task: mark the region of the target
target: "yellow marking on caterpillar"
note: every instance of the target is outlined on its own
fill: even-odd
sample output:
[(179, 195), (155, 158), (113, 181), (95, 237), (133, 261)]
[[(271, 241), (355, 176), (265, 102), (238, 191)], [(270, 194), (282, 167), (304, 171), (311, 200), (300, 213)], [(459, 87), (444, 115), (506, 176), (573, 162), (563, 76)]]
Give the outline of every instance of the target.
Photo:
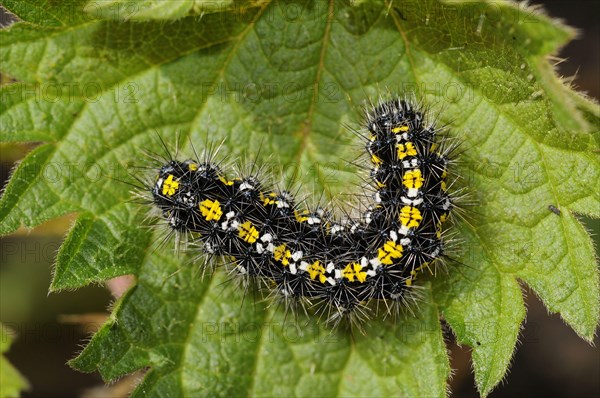
[(403, 179), (403, 185), (410, 189), (420, 189), (423, 185), (424, 179), (419, 168), (414, 170), (408, 171), (404, 174)]
[(385, 188), (386, 186), (387, 185), (381, 182), (377, 181), (376, 182), (376, 183), (379, 189), (380, 188)]
[(205, 199), (205, 200), (199, 203), (199, 208), (203, 217), (208, 221), (219, 221), (223, 213), (222, 209), (218, 200), (213, 201), (209, 199)]
[(417, 279), (418, 272), (422, 271), (425, 269), (429, 269), (430, 262), (424, 262), (421, 266), (417, 267), (411, 271), (409, 278), (406, 281), (405, 279), (405, 283), (408, 287), (412, 285), (413, 280)]
[(198, 170), (198, 165), (195, 163), (189, 163), (188, 166), (189, 171), (194, 171)]
[(441, 181), (441, 182), (440, 186), (442, 191), (445, 192), (447, 191), (447, 185), (445, 181)]
[(351, 282), (355, 282), (355, 278), (361, 283), (365, 282), (367, 275), (366, 271), (362, 271), (363, 267), (357, 262), (349, 263), (342, 272), (342, 276), (347, 279)]
[(391, 130), (393, 133), (397, 134), (401, 132), (405, 132), (409, 131), (409, 126), (405, 125), (397, 127), (396, 127)]
[(417, 155), (417, 152), (412, 142), (408, 142), (405, 144), (396, 144), (398, 157), (401, 160), (405, 158), (407, 156), (413, 156)]
[(260, 198), (264, 205), (271, 205), (276, 204), (276, 202), (274, 198), (276, 197), (276, 193), (272, 192), (266, 195), (261, 192), (260, 194)]
[(370, 135), (369, 140), (369, 141), (374, 142), (376, 140), (376, 136), (374, 135)]
[(280, 261), (284, 266), (288, 266), (289, 264), (289, 260), (292, 256), (292, 255), (289, 249), (288, 251), (285, 244), (280, 244), (282, 245), (277, 246), (274, 251), (273, 254), (274, 258), (276, 261)]
[(303, 210), (302, 212), (298, 212), (296, 209), (294, 212), (295, 217), (298, 222), (305, 222), (310, 218), (306, 216), (309, 214), (308, 210)]
[(234, 185), (232, 184), (235, 182), (227, 180), (224, 176), (219, 176), (219, 180), (224, 184), (228, 186)]
[(420, 265), (420, 266), (415, 268), (412, 272), (413, 273), (416, 275), (417, 272), (420, 271), (421, 271), (429, 267), (429, 262), (425, 262)]
[(179, 187), (180, 183), (176, 180), (174, 180), (174, 176), (170, 174), (164, 182), (163, 181), (162, 194), (168, 196), (173, 196)]
[(422, 218), (421, 212), (418, 208), (410, 206), (403, 206), (400, 212), (399, 219), (403, 225), (409, 228), (413, 228), (418, 227)]
[(318, 275), (320, 283), (325, 283), (327, 279), (326, 275), (325, 274), (325, 269), (317, 259), (315, 262), (310, 265), (307, 269), (307, 273), (308, 272), (311, 279), (311, 280), (315, 280)]
[(258, 239), (259, 233), (257, 229), (253, 225), (250, 221), (246, 221), (238, 227), (239, 237), (243, 239), (244, 241), (252, 244)]
[(408, 286), (412, 286), (413, 279), (414, 280), (415, 280), (417, 276), (417, 274), (416, 270), (412, 270), (409, 277), (405, 282), (406, 285)]
[(373, 154), (371, 157), (371, 159), (372, 163), (376, 165), (380, 165), (382, 162), (382, 160), (380, 158)]
[(394, 259), (399, 259), (402, 255), (403, 247), (399, 244), (393, 241), (387, 241), (382, 248), (378, 249), (378, 258), (381, 263), (385, 265), (392, 265)]

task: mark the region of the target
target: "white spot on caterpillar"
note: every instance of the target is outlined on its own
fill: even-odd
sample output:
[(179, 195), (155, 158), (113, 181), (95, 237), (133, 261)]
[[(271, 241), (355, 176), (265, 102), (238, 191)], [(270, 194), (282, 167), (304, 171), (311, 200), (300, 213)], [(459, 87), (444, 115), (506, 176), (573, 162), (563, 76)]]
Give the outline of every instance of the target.
[(423, 203), (423, 199), (421, 198), (414, 199), (410, 199), (404, 196), (402, 196), (401, 199), (401, 201), (405, 204), (413, 206), (417, 206)]
[(309, 265), (306, 261), (301, 261), (299, 268), (303, 271), (306, 271), (308, 269)]
[(301, 259), (303, 255), (303, 252), (301, 251), (297, 251), (292, 254), (292, 259), (295, 261), (297, 261)]
[(329, 262), (327, 265), (326, 271), (327, 273), (331, 273), (335, 268), (335, 266), (333, 262)]
[(407, 191), (407, 196), (410, 197), (416, 197), (418, 195), (419, 191), (419, 189), (415, 188), (409, 188)]
[(251, 184), (246, 182), (244, 182), (240, 185), (239, 189), (242, 191), (247, 190), (253, 190), (255, 188), (254, 185)]
[(265, 233), (267, 234), (262, 235), (260, 239), (263, 242), (272, 242), (273, 238), (271, 234), (269, 233)]
[(265, 250), (263, 245), (260, 243), (256, 243), (256, 250), (258, 254), (260, 254), (264, 253)]
[(312, 217), (308, 217), (307, 221), (309, 225), (319, 224), (321, 221), (321, 219), (317, 217), (311, 216)]

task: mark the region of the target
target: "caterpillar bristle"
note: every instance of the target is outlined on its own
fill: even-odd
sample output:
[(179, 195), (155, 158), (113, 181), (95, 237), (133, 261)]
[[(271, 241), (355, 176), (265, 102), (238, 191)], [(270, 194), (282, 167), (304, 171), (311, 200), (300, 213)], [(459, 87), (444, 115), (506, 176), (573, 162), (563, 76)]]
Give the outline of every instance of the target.
[(454, 187), (458, 178), (451, 172), (461, 142), (450, 136), (447, 126), (440, 126), (428, 107), (413, 98), (386, 98), (370, 104), (365, 110), (363, 128), (350, 130), (363, 142), (365, 154), (350, 163), (366, 171), (359, 192), (345, 196), (344, 204), (338, 198), (329, 204), (324, 191), (315, 199), (299, 198), (300, 187), (282, 189), (269, 178), (265, 165), (258, 162), (258, 155), (251, 162), (236, 162), (232, 167), (225, 158), (216, 159), (223, 144), (209, 145), (199, 155), (191, 142), (194, 158), (178, 161), (178, 150), (173, 154), (160, 138), (163, 154), (149, 153), (150, 160), (161, 163), (150, 181), (138, 180), (152, 199), (144, 198), (160, 211), (160, 220), (170, 228), (162, 244), (174, 236), (190, 250), (201, 253), (194, 261), (201, 264), (202, 272), (212, 272), (218, 263), (227, 270), (227, 283), (234, 281), (245, 297), (250, 290), (285, 310), (285, 316), (314, 315), (332, 327), (347, 326), (364, 332), (363, 322), (375, 316), (396, 318), (417, 309), (420, 289), (415, 282), (419, 275), (436, 273), (438, 268), (443, 268), (454, 241), (443, 228), (465, 212), (459, 204), (467, 193)]

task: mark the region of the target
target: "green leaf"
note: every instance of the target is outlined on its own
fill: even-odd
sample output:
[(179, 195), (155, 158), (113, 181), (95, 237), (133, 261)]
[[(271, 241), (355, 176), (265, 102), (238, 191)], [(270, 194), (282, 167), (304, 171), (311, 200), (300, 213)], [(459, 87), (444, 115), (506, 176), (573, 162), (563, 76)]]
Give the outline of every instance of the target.
[[(487, 395), (504, 375), (514, 351), (521, 324), (526, 314), (521, 291), (518, 283), (513, 276), (498, 269), (488, 256), (494, 249), (478, 246), (469, 248), (456, 260), (468, 264), (477, 264), (477, 266), (451, 266), (447, 278), (436, 278), (436, 298), (440, 303), (445, 319), (449, 323), (461, 344), (466, 344), (472, 347), (472, 356), (477, 386), (482, 395)], [(464, 230), (461, 236), (468, 236), (474, 232)], [(477, 236), (469, 236), (470, 240), (475, 240)]]
[(176, 19), (192, 15), (204, 15), (208, 13), (224, 12), (233, 10), (240, 11), (250, 7), (256, 7), (266, 2), (263, 0), (182, 0), (168, 1), (146, 0), (105, 0), (101, 1), (91, 0), (86, 5), (84, 9), (89, 16), (96, 19), (135, 20), (141, 21), (146, 20), (161, 20)]
[[(574, 92), (556, 77), (546, 58), (572, 37), (572, 31), (522, 5), (475, 2), (254, 2), (256, 6), (202, 12), (202, 19), (178, 8), (191, 3), (131, 2), (148, 8), (143, 22), (90, 18), (88, 4), (75, 3), (72, 9), (45, 4), (48, 17), (31, 11), (38, 1), (6, 4), (25, 21), (0, 32), (1, 71), (21, 81), (1, 88), (0, 137), (5, 141), (45, 141), (19, 164), (0, 201), (1, 233), (8, 233), (23, 225), (30, 227), (72, 211), (80, 213), (58, 255), (52, 290), (75, 288), (127, 273), (137, 274), (137, 285), (119, 301), (110, 319), (72, 364), (83, 371), (98, 371), (109, 381), (140, 368), (150, 368), (135, 394), (164, 395), (171, 391), (189, 395), (408, 395), (445, 396), (449, 367), (438, 320), (443, 315), (461, 344), (472, 346), (476, 384), (485, 396), (505, 377), (525, 314), (519, 280), (527, 284), (584, 339), (591, 340), (598, 324), (600, 291), (594, 245), (573, 213), (599, 215), (598, 106)], [(421, 277), (424, 295), (418, 312), (397, 322), (372, 320), (365, 336), (349, 336), (345, 330), (325, 331), (313, 319), (283, 320), (283, 311), (241, 296), (221, 275), (201, 277), (203, 265), (151, 243), (162, 237), (143, 226), (146, 207), (132, 203), (126, 168), (144, 166), (143, 151), (161, 151), (160, 136), (169, 144), (181, 143), (181, 152), (191, 154), (190, 141), (198, 148), (223, 142), (220, 155), (273, 163), (288, 179), (303, 182), (304, 191), (326, 192), (329, 197), (351, 192), (363, 173), (344, 159), (357, 159), (356, 146), (363, 143), (344, 125), (357, 126), (363, 104), (386, 92), (417, 92), (464, 143), (456, 169), (477, 206), (455, 229), (460, 243), (447, 268), (430, 281)], [(168, 23), (152, 20), (161, 6), (160, 18), (173, 18)], [(549, 204), (561, 209), (560, 216), (548, 210)], [(105, 7), (126, 2), (105, 2)]]
[(76, 23), (83, 22), (90, 19), (82, 11), (87, 0), (66, 0), (58, 2), (50, 0), (2, 0), (2, 6), (17, 16), (23, 21), (46, 26), (67, 26), (71, 23)]
[(92, 1), (88, 2), (86, 6), (86, 11), (91, 17), (101, 19), (143, 20), (160, 19), (174, 19), (183, 17), (187, 15), (192, 11), (195, 1), (189, 0), (164, 2), (166, 1), (143, 0), (133, 1), (111, 0), (102, 2)]
[[(0, 355), (0, 397), (18, 397), (22, 391), (26, 390), (30, 387), (24, 378), (3, 355)], [(0, 354), (5, 354), (8, 351), (13, 339), (12, 334), (4, 325), (0, 324)]]
[[(332, 332), (303, 317), (298, 318), (299, 326), (283, 318), (282, 312), (266, 308), (264, 304), (246, 297), (246, 305), (242, 308), (243, 295), (219, 274), (211, 280), (200, 280), (200, 270), (194, 266), (182, 267), (180, 261), (168, 251), (155, 255), (141, 270), (138, 284), (126, 294), (117, 305), (118, 317), (112, 319), (97, 333), (83, 352), (70, 364), (84, 371), (99, 370), (104, 379), (110, 380), (145, 366), (152, 368), (133, 396), (161, 396), (167, 394), (182, 396), (288, 396), (299, 395), (352, 396), (374, 395), (379, 396), (424, 394), (428, 396), (444, 396), (450, 371), (441, 332), (436, 308), (428, 304), (421, 306), (419, 318), (406, 317), (396, 324), (388, 322), (385, 328), (374, 325), (363, 335), (351, 335), (341, 330)], [(427, 287), (423, 295), (431, 303), (431, 296)], [(395, 353), (389, 355), (391, 346)]]

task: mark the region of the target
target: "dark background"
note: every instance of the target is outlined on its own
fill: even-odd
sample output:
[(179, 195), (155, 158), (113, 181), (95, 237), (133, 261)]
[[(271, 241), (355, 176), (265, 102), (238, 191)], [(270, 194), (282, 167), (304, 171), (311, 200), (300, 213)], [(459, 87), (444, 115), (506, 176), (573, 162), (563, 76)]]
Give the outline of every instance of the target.
[[(24, 397), (64, 397), (85, 395), (92, 397), (124, 396), (129, 389), (131, 378), (109, 390), (102, 387), (103, 383), (97, 374), (86, 375), (72, 370), (64, 363), (80, 351), (95, 326), (102, 323), (112, 300), (110, 293), (103, 286), (87, 287), (76, 291), (47, 295), (55, 253), (72, 218), (64, 217), (41, 226), (30, 233), (23, 231), (9, 237), (1, 238), (0, 267), (0, 320), (17, 332), (18, 337), (7, 356), (29, 381), (33, 388)], [(582, 340), (555, 315), (550, 315), (534, 294), (524, 286), (528, 314), (511, 369), (504, 383), (492, 392), (491, 397), (587, 397), (600, 396), (600, 351)], [(534, 4), (543, 4), (549, 14), (580, 30), (580, 37), (566, 46), (558, 55), (568, 59), (557, 67), (560, 75), (575, 76), (573, 84), (594, 98), (600, 98), (600, 28), (598, 24), (599, 1), (561, 1), (533, 1)], [(452, 357), (452, 368), (456, 371), (450, 384), (454, 397), (476, 397), (468, 347), (458, 347), (447, 334)], [(28, 150), (27, 146), (5, 145), (1, 147), (0, 181), (6, 181), (13, 162), (23, 157)], [(584, 220), (589, 228), (600, 234), (600, 226), (598, 220)], [(0, 9), (0, 20), (4, 26), (11, 21), (10, 16)]]

